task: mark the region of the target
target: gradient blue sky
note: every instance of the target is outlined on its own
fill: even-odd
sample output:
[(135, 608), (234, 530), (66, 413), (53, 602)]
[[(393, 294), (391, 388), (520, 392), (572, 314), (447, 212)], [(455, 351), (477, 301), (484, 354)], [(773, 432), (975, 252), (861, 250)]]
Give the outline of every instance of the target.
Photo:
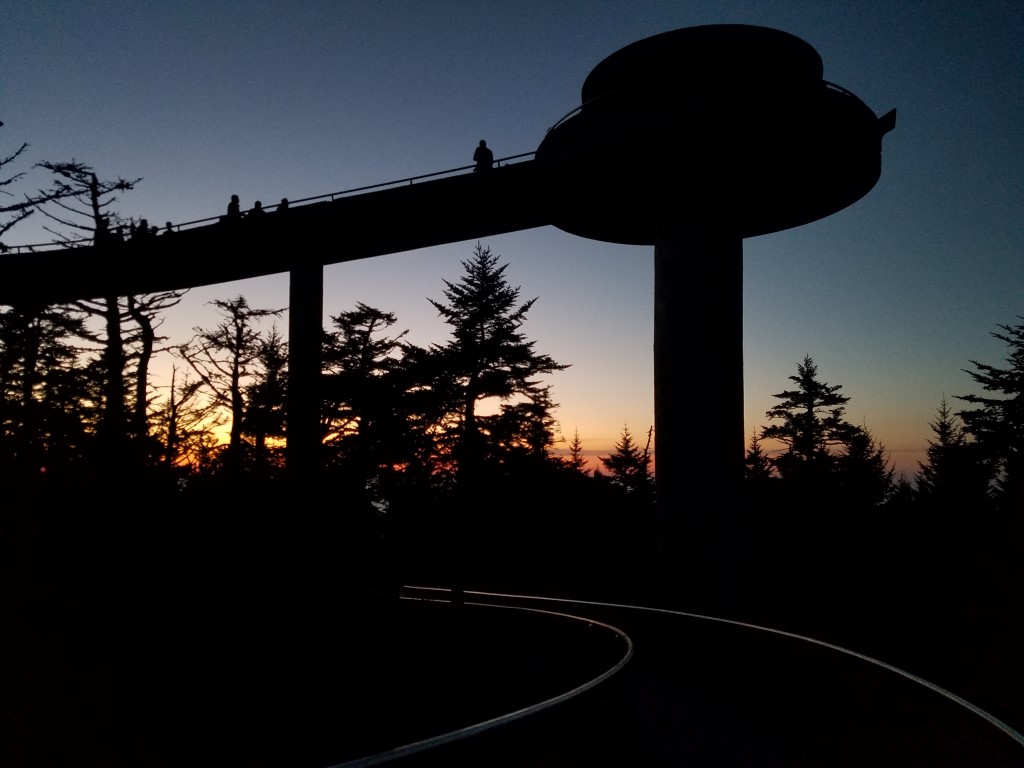
[[(964, 371), (970, 358), (1002, 364), (1007, 349), (989, 333), (1024, 314), (1024, 9), (1020, 2), (563, 2), (183, 2), (2, 2), (0, 14), (0, 152), (30, 141), (29, 161), (80, 159), (102, 175), (145, 178), (119, 205), (122, 214), (179, 222), (221, 214), (233, 192), (247, 205), (294, 199), (468, 164), (481, 137), (501, 156), (535, 150), (547, 128), (579, 103), (582, 80), (602, 58), (637, 39), (686, 25), (741, 22), (779, 28), (812, 43), (825, 61), (825, 78), (853, 91), (879, 114), (898, 108), (897, 129), (885, 138), (882, 180), (864, 200), (822, 222), (745, 242), (746, 432), (765, 424), (764, 414), (806, 353), (816, 359), (821, 377), (851, 396), (847, 417), (882, 439), (898, 469), (914, 472), (940, 398), (978, 390)], [(568, 438), (577, 427), (588, 451), (607, 452), (626, 422), (639, 437), (652, 422), (652, 249), (592, 242), (545, 227), (484, 242), (509, 262), (508, 276), (525, 298), (540, 297), (524, 327), (541, 351), (573, 366), (552, 378), (561, 428)], [(458, 280), (475, 242), (449, 245), (325, 269), (325, 312), (333, 315), (361, 301), (395, 313), (416, 343), (442, 342), (448, 333), (426, 298), (442, 298), (443, 279)], [(279, 276), (192, 291), (169, 316), (163, 330), (183, 341), (192, 325), (212, 322), (208, 300), (245, 294), (253, 306), (282, 307), (287, 304), (287, 277)], [(46, 240), (37, 225), (28, 222), (5, 237), (10, 244)], [(25, 185), (46, 183), (35, 171)]]

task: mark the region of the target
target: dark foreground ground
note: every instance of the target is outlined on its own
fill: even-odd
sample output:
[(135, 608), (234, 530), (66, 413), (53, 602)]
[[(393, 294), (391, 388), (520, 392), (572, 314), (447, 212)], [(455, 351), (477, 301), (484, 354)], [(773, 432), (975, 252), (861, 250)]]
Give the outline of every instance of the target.
[[(71, 492), (62, 502), (28, 511), (4, 508), (0, 541), (0, 768), (179, 766), (326, 766), (506, 713), (578, 684), (609, 662), (604, 634), (545, 618), (511, 621), (505, 613), (455, 612), (451, 606), (399, 603), (395, 573), (407, 584), (446, 576), (445, 538), (426, 528), (405, 536), (405, 551), (391, 552), (371, 530), (331, 528), (324, 516), (304, 515), (289, 495), (262, 517), (233, 496), (190, 507), (168, 502), (158, 513), (118, 507), (106, 517), (82, 514)], [(637, 641), (637, 653), (624, 672), (574, 703), (400, 764), (457, 766), (888, 765), (1024, 765), (1018, 751), (947, 700), (864, 665), (801, 646), (674, 621), (671, 627), (630, 614), (591, 615), (622, 627)], [(934, 542), (891, 527), (886, 532), (814, 531), (800, 539), (784, 528), (755, 529), (735, 577), (739, 599), (728, 616), (824, 639), (894, 664), (949, 689), (1019, 730), (1024, 729), (1024, 589), (1017, 549), (965, 543), (959, 533)], [(478, 584), (511, 591), (643, 604), (649, 549), (624, 546), (622, 535), (585, 538), (586, 529), (550, 530), (513, 538), (504, 529), (480, 533), (462, 567)]]
[(905, 677), (824, 647), (757, 630), (682, 616), (568, 602), (470, 596), (470, 600), (574, 614), (592, 620), (580, 622), (551, 614), (413, 600), (385, 600), (349, 606), (332, 620), (278, 622), (267, 616), (237, 614), (189, 626), (150, 620), (119, 637), (74, 632), (46, 633), (31, 627), (7, 633), (0, 765), (22, 768), (50, 766), (231, 766), (324, 768), (495, 718), (573, 689), (615, 665), (626, 653), (626, 642), (594, 621), (621, 626), (635, 643), (633, 659), (607, 682), (561, 705), (459, 741), (397, 760), (397, 766), (567, 767), (770, 766), (1024, 766), (1024, 749), (982, 717)]
[(403, 601), (386, 605), (354, 606), (345, 621), (291, 626), (288, 631), (263, 621), (180, 628), (168, 624), (140, 628), (129, 637), (107, 638), (104, 648), (72, 635), (7, 636), (0, 765), (23, 768), (50, 766), (261, 766), (324, 767), (421, 740), (527, 707), (576, 687), (617, 663), (627, 648), (619, 636), (588, 624), (549, 615)]

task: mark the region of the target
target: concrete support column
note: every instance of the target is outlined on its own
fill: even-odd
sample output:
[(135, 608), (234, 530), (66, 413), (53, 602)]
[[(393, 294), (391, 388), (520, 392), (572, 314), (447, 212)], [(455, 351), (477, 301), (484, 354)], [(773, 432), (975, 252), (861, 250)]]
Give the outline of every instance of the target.
[(287, 444), (286, 457), (288, 474), (293, 480), (306, 481), (315, 479), (319, 471), (320, 455), (320, 418), (322, 355), (323, 269), (321, 264), (304, 264), (293, 269), (290, 273), (289, 300), (289, 373), (287, 415)]
[(743, 401), (742, 238), (724, 230), (670, 224), (661, 228), (655, 244), (654, 369), (658, 561), (663, 600), (681, 607), (721, 611), (730, 605), (736, 564), (734, 521), (741, 499), (744, 453)]

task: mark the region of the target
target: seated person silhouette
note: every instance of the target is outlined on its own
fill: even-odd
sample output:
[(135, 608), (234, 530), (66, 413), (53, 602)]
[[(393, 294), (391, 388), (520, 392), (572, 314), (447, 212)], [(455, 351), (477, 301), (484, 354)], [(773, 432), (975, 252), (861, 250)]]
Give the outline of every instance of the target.
[(490, 170), (493, 164), (493, 152), (487, 146), (485, 141), (481, 140), (473, 155), (473, 159), (476, 164), (474, 171), (478, 172)]
[(265, 214), (261, 201), (257, 200), (254, 204), (254, 207), (247, 214), (247, 218), (259, 218)]
[(278, 212), (285, 212), (289, 210), (289, 202), (288, 198), (282, 198), (276, 210)]

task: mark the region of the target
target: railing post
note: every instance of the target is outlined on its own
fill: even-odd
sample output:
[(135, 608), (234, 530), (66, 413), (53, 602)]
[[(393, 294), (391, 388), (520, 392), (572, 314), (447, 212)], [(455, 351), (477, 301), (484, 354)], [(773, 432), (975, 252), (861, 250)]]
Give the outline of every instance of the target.
[(320, 466), (320, 437), (319, 425), (321, 397), (323, 284), (323, 266), (317, 262), (296, 265), (290, 272), (289, 299), (289, 380), (288, 384), (286, 465), (288, 474), (294, 481), (307, 482), (316, 479)]

